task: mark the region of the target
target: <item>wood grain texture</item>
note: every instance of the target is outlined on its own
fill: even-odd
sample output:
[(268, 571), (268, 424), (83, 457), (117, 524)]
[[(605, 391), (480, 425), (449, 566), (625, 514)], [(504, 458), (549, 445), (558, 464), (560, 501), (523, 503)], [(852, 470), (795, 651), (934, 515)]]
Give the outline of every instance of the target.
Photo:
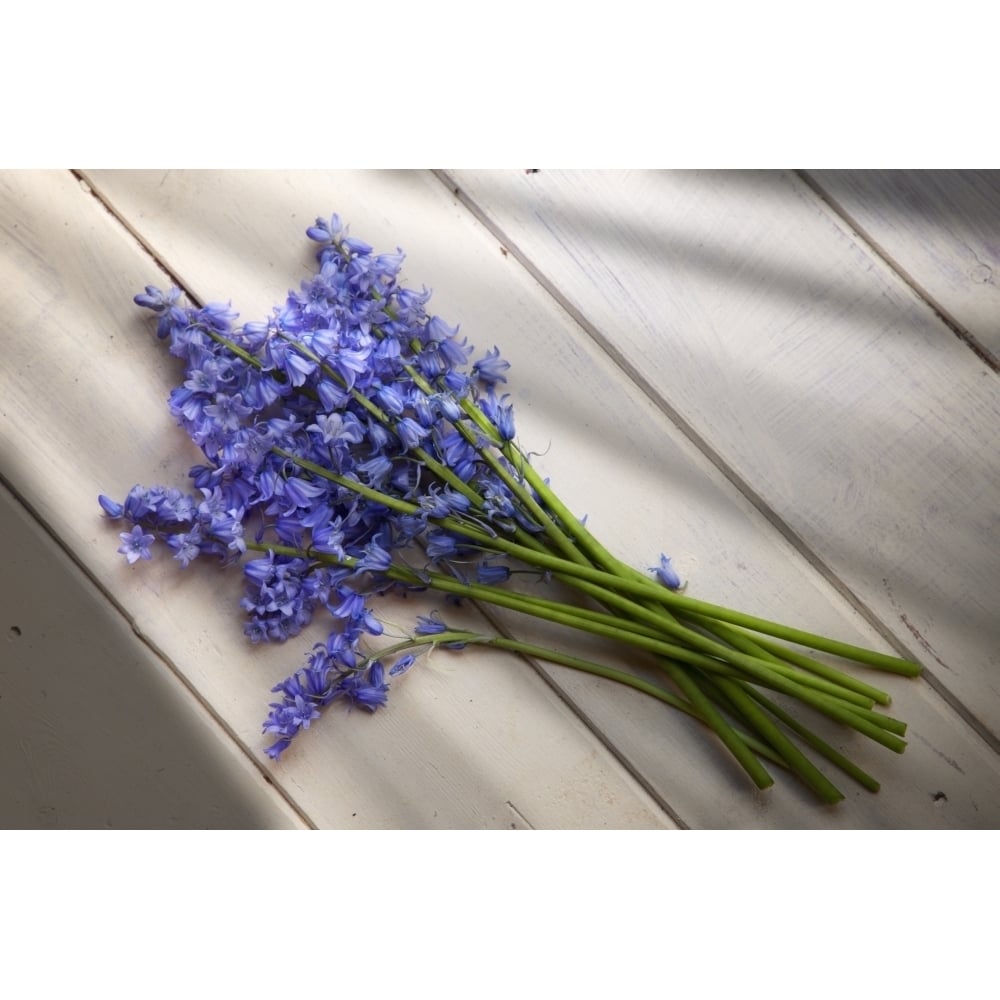
[[(116, 553), (118, 528), (101, 517), (95, 499), (100, 492), (121, 495), (136, 481), (185, 484), (187, 469), (201, 457), (169, 419), (164, 403), (176, 370), (131, 299), (146, 283), (170, 284), (151, 257), (70, 173), (0, 173), (0, 243), (5, 357), (0, 376), (0, 467), (6, 480), (94, 577), (137, 634), (198, 694), (238, 750), (260, 767), (315, 826), (353, 828), (670, 827), (671, 819), (541, 677), (518, 659), (497, 652), (472, 655), (459, 671), (443, 656), (393, 691), (396, 710), (372, 716), (335, 712), (275, 769), (263, 760), (260, 728), (271, 686), (302, 664), (306, 651), (327, 632), (316, 627), (292, 647), (251, 648), (245, 641), (236, 609), (241, 590), (240, 577), (203, 564), (182, 575), (166, 557), (132, 569)], [(236, 194), (222, 210), (252, 224), (231, 245), (212, 244), (211, 226), (202, 226), (200, 239), (221, 274), (252, 245), (254, 262), (267, 270), (259, 249), (273, 250), (274, 216), (258, 217)], [(282, 253), (259, 309), (286, 289), (288, 270)], [(199, 204), (185, 194), (184, 210), (203, 213), (214, 192)], [(405, 609), (387, 609), (402, 618), (428, 609), (409, 601)], [(197, 271), (188, 276), (195, 288), (208, 289), (212, 282)], [(256, 197), (265, 207), (273, 192), (267, 185)]]
[(904, 276), (954, 324), (960, 334), (969, 336), (972, 346), (985, 352), (995, 369), (1000, 365), (1000, 171), (873, 170), (869, 171), (810, 171), (807, 176), (821, 194)]
[(459, 171), (448, 180), (538, 277), (573, 311), (593, 337), (715, 460), (896, 642), (924, 662), (936, 683), (975, 718), (994, 742), (1000, 727), (1000, 380), (814, 193), (794, 177), (775, 173), (547, 172), (530, 175)]
[[(509, 388), (517, 406), (520, 438), (564, 497), (617, 553), (637, 566), (648, 566), (662, 550), (670, 551), (702, 597), (786, 620), (872, 647), (885, 648), (881, 638), (637, 385), (583, 334), (578, 325), (438, 180), (423, 173), (128, 173), (88, 172), (88, 180), (166, 265), (201, 299), (232, 299), (246, 319), (263, 316), (312, 266), (312, 252), (301, 233), (315, 215), (339, 211), (357, 235), (381, 248), (408, 250), (407, 281), (434, 287), (436, 309), (482, 349), (499, 344), (514, 366)], [(892, 827), (991, 826), (1000, 818), (993, 793), (1000, 784), (996, 756), (935, 693), (922, 683), (891, 683), (897, 712), (911, 723), (914, 739), (902, 758), (849, 741), (848, 751), (885, 779), (881, 794), (854, 793), (836, 810), (818, 808), (787, 781), (764, 796), (753, 795), (704, 734), (641, 697), (566, 671), (548, 670), (551, 681), (669, 808), (688, 825), (707, 827)], [(408, 674), (404, 699), (383, 717), (396, 742), (414, 733), (412, 719), (396, 722), (431, 687), (442, 698), (471, 672), (463, 659), (438, 689), (436, 676)], [(591, 279), (602, 293), (621, 290), (615, 271), (601, 265)], [(310, 758), (337, 737), (326, 724), (311, 739)], [(597, 260), (591, 249), (562, 245), (558, 253)], [(715, 373), (714, 393), (727, 406), (725, 373)], [(594, 192), (583, 188), (576, 208), (582, 214), (591, 208)], [(581, 815), (590, 823), (602, 814), (596, 804)], [(419, 731), (411, 748), (425, 747), (429, 732)], [(303, 781), (316, 777), (302, 753)], [(779, 380), (788, 374), (772, 363), (771, 377)]]

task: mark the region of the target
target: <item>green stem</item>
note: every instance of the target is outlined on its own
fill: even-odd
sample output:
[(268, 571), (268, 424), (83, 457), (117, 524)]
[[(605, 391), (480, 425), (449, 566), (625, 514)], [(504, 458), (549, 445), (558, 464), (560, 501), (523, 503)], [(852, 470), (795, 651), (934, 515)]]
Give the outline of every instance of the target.
[(851, 676), (812, 658), (797, 653), (758, 635), (751, 637), (749, 633), (729, 625), (701, 615), (690, 615), (694, 622), (745, 652), (770, 662), (792, 664), (868, 699), (869, 707), (874, 703), (887, 705), (891, 702), (888, 694)]
[[(764, 693), (748, 685), (744, 687), (746, 693), (790, 730), (842, 771), (871, 792), (878, 792), (880, 785), (874, 778), (814, 733), (767, 697)], [(712, 685), (711, 678), (705, 678), (706, 684)]]
[(758, 788), (766, 788), (773, 784), (773, 778), (756, 757), (741, 737), (727, 722), (701, 690), (690, 675), (678, 665), (668, 658), (660, 660), (661, 667), (699, 711), (708, 725), (713, 729), (754, 782)]
[(824, 776), (815, 766), (779, 729), (742, 686), (725, 677), (716, 677), (715, 682), (757, 733), (777, 751), (787, 762), (790, 768), (826, 803), (832, 804), (845, 798), (843, 793)]

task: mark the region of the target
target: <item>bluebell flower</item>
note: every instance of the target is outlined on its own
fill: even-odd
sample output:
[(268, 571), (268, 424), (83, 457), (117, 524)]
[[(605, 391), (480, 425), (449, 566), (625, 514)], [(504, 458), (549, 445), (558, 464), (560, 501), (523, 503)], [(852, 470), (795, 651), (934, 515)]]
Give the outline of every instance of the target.
[(309, 227), (306, 231), (307, 237), (316, 242), (326, 244), (340, 238), (344, 228), (339, 216), (335, 213), (328, 219), (317, 218), (315, 225)]
[(185, 568), (200, 554), (202, 545), (204, 540), (198, 527), (194, 527), (193, 531), (168, 535), (166, 539), (168, 546), (174, 550), (174, 556)]
[(434, 407), (435, 411), (449, 421), (457, 421), (463, 416), (463, 412), (459, 404), (456, 399), (451, 393), (444, 392), (442, 393), (437, 393), (430, 397), (430, 401)]
[(371, 712), (386, 704), (389, 687), (384, 681), (384, 669), (380, 661), (374, 661), (364, 673), (351, 675), (341, 682), (342, 689), (347, 698), (353, 703)]
[(495, 347), (472, 365), (472, 375), (486, 385), (491, 386), (499, 382), (506, 383), (507, 379), (504, 373), (510, 368), (510, 363), (500, 357), (499, 348)]
[(158, 315), (157, 335), (160, 339), (164, 339), (177, 329), (186, 327), (189, 323), (189, 319), (187, 311), (177, 304), (182, 294), (179, 288), (173, 287), (166, 294), (154, 286), (146, 286), (144, 294), (140, 293), (134, 297), (135, 304), (151, 310)]
[(424, 440), (428, 437), (429, 431), (410, 417), (403, 417), (395, 426), (395, 431), (399, 437), (405, 449), (410, 450), (419, 447)]
[(354, 254), (359, 255), (369, 255), (372, 251), (372, 246), (362, 240), (349, 236), (345, 236), (342, 240), (342, 245)]
[(315, 705), (300, 695), (296, 695), (290, 700), (273, 706), (273, 710), (264, 726), (264, 732), (274, 733), (282, 736), (291, 737), (302, 728), (308, 728), (312, 720), (319, 717), (320, 713)]
[(321, 378), (316, 385), (316, 392), (325, 411), (332, 412), (346, 405), (350, 397), (346, 390), (328, 378)]
[(400, 676), (407, 672), (412, 667), (416, 661), (416, 656), (412, 654), (406, 654), (397, 660), (388, 672), (390, 676)]
[(203, 324), (216, 332), (225, 334), (229, 332), (233, 321), (238, 317), (238, 313), (232, 309), (231, 303), (212, 302), (197, 310), (194, 315), (195, 322)]
[(476, 576), (477, 582), (488, 585), (494, 586), (503, 584), (510, 578), (511, 572), (510, 568), (506, 565), (483, 562), (477, 567)]
[(392, 565), (393, 557), (390, 551), (380, 546), (377, 542), (373, 541), (364, 548), (362, 557), (357, 562), (356, 569), (361, 572), (383, 572)]
[(285, 340), (278, 338), (272, 338), (266, 343), (265, 356), (274, 369), (281, 372), (290, 384), (295, 387), (299, 387), (305, 384), (309, 378), (317, 369), (317, 363), (304, 355)]
[(102, 494), (98, 498), (99, 505), (101, 506), (107, 516), (112, 519), (120, 519), (124, 512), (124, 506), (112, 500), (108, 497)]
[(242, 553), (246, 551), (246, 545), (244, 537), (243, 524), (244, 510), (240, 509), (229, 509), (212, 527), (212, 534), (222, 542), (232, 553)]
[(668, 588), (675, 590), (681, 588), (682, 582), (672, 565), (671, 558), (665, 555), (660, 554), (660, 566), (650, 568), (656, 575), (662, 584)]
[(438, 352), (444, 360), (447, 370), (453, 370), (466, 363), (473, 349), (464, 337), (460, 342), (455, 336), (437, 344)]
[(509, 395), (505, 394), (501, 399), (497, 399), (491, 386), (488, 394), (479, 400), (480, 408), (497, 430), (501, 438), (505, 441), (513, 440), (515, 436), (513, 406), (507, 402)]
[(219, 359), (207, 352), (202, 352), (206, 355), (201, 362), (189, 367), (189, 376), (183, 383), (184, 387), (193, 393), (215, 394), (221, 384), (232, 380), (230, 369)]
[(440, 519), (448, 516), (453, 512), (442, 491), (431, 484), (428, 488), (426, 493), (419, 497), (418, 504), (426, 516)]
[(364, 428), (356, 416), (349, 412), (334, 412), (317, 415), (316, 420), (305, 429), (310, 432), (316, 434), (324, 445), (344, 447), (361, 444), (365, 438), (365, 432)]
[(411, 500), (415, 498), (421, 483), (421, 466), (415, 461), (403, 461), (397, 460), (393, 465), (393, 469), (390, 481), (393, 487), (399, 491), (403, 498)]
[(402, 415), (406, 406), (406, 397), (395, 384), (379, 385), (374, 392), (374, 399), (385, 412), (397, 417)]
[(326, 605), (334, 617), (343, 619), (361, 626), (370, 634), (379, 635), (383, 633), (383, 626), (366, 605), (365, 601), (362, 595), (345, 587), (337, 587), (337, 594), (342, 602), (334, 607), (331, 602)]
[(409, 406), (414, 418), (422, 428), (427, 429), (434, 427), (438, 419), (437, 414), (428, 397), (421, 390), (414, 390), (409, 396)]
[(429, 319), (426, 328), (426, 335), (429, 342), (443, 342), (456, 337), (459, 330), (459, 326), (451, 327), (440, 317), (436, 315)]
[(123, 505), (123, 515), (128, 521), (136, 522), (150, 514), (152, 509), (147, 499), (147, 491), (138, 484), (131, 488), (125, 498)]
[(281, 498), (281, 503), (269, 506), (268, 511), (290, 514), (299, 509), (309, 509), (317, 499), (326, 498), (328, 491), (327, 485), (317, 483), (295, 476), (290, 476), (279, 482), (278, 494)]
[(462, 553), (462, 549), (456, 537), (443, 531), (435, 530), (426, 535), (426, 555), (433, 562), (455, 558)]
[[(290, 746), (292, 741), (290, 737), (282, 737), (273, 744), (264, 749), (264, 753), (268, 755), (273, 761), (278, 761), (283, 753)], [(265, 732), (269, 731), (265, 728)]]
[[(439, 613), (435, 610), (428, 616), (418, 616), (413, 631), (415, 635), (438, 635), (451, 631), (450, 627), (442, 621)], [(442, 643), (443, 648), (454, 649), (463, 649), (467, 643), (457, 642)]]
[(386, 485), (393, 470), (393, 463), (385, 454), (377, 454), (372, 458), (357, 464), (355, 469), (366, 477), (369, 485), (377, 489), (381, 489)]
[(241, 393), (230, 395), (223, 393), (217, 393), (214, 398), (214, 403), (203, 408), (203, 412), (223, 431), (237, 431), (240, 427), (242, 421), (254, 411), (248, 406), (244, 405)]
[(395, 303), (398, 322), (405, 328), (417, 325), (426, 319), (425, 307), (431, 296), (431, 292), (426, 287), (422, 287), (420, 291), (410, 288), (403, 288), (398, 290), (395, 296)]
[(420, 351), (416, 359), (416, 366), (420, 373), (428, 380), (432, 382), (445, 373), (449, 368), (448, 360), (437, 343), (432, 343)]
[(120, 533), (122, 544), (117, 551), (125, 556), (130, 566), (141, 559), (148, 560), (152, 558), (151, 546), (155, 540), (155, 535), (144, 532), (141, 526), (137, 524), (128, 532)]

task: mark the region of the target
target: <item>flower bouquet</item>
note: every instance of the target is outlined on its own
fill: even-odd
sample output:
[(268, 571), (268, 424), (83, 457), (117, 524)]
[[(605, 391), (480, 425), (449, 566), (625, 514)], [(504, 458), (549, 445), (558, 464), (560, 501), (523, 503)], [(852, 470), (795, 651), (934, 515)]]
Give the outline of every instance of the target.
[[(503, 390), (509, 367), (496, 346), (478, 354), (457, 329), (427, 310), (431, 293), (401, 284), (402, 252), (381, 253), (351, 235), (336, 214), (306, 230), (317, 246), (318, 271), (265, 320), (238, 325), (229, 304), (183, 304), (181, 290), (147, 287), (134, 301), (157, 315), (156, 332), (183, 365), (183, 379), (170, 394), (169, 410), (206, 457), (190, 471), (192, 489), (134, 486), (121, 502), (100, 496), (105, 515), (126, 521), (119, 550), (131, 564), (151, 557), (154, 545), (165, 545), (182, 566), (210, 556), (241, 570), (245, 579), (245, 632), (251, 642), (281, 642), (300, 633), (319, 610), (332, 618), (331, 632), (280, 685), (262, 729), (272, 739), (265, 752), (276, 761), (327, 706), (339, 700), (373, 711), (386, 704), (390, 681), (411, 668), (421, 652), (436, 647), (493, 646), (623, 683), (695, 718), (719, 739), (760, 789), (774, 783), (768, 765), (785, 768), (830, 804), (844, 795), (813, 760), (821, 757), (872, 792), (879, 783), (807, 726), (799, 711), (818, 713), (899, 753), (904, 749), (905, 724), (877, 710), (890, 702), (888, 693), (801, 650), (805, 647), (884, 671), (915, 676), (919, 665), (702, 601), (686, 594), (667, 556), (647, 573), (622, 563), (569, 511), (517, 441), (512, 403)], [(380, 594), (428, 590), (618, 642), (650, 669), (628, 671), (510, 636), (451, 629), (439, 613), (419, 618), (410, 633), (387, 645), (375, 605)]]

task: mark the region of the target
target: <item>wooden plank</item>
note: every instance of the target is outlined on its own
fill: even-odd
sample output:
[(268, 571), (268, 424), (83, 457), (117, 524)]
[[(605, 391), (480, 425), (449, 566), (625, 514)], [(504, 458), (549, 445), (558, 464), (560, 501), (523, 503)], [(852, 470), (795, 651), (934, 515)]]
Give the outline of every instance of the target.
[(1000, 523), (1000, 382), (976, 356), (797, 178), (775, 173), (541, 172), (537, 174), (456, 172), (450, 180), (565, 304), (665, 413), (670, 414), (789, 535), (891, 635), (929, 668), (929, 675), (995, 739), (1000, 729), (1000, 699), (995, 679), (1000, 668)]
[(968, 171), (891, 170), (869, 171), (810, 171), (807, 178), (844, 218), (957, 327), (957, 332), (969, 338), (971, 346), (986, 353), (995, 370), (1000, 366), (1000, 172), (994, 170)]
[[(393, 693), (397, 709), (372, 716), (335, 712), (275, 768), (263, 758), (260, 728), (271, 686), (302, 664), (305, 652), (328, 631), (315, 628), (292, 647), (249, 648), (236, 613), (241, 580), (210, 565), (194, 565), (185, 577), (166, 557), (131, 570), (117, 554), (117, 527), (103, 520), (95, 501), (99, 492), (123, 494), (135, 481), (186, 483), (186, 470), (201, 457), (172, 423), (163, 405), (175, 367), (130, 299), (146, 282), (168, 283), (152, 259), (94, 197), (68, 173), (0, 173), (0, 250), (5, 281), (0, 293), (5, 318), (4, 361), (0, 374), (0, 456), (4, 477), (91, 574), (133, 628), (196, 691), (242, 754), (269, 777), (313, 824), (322, 827), (670, 827), (671, 820), (542, 678), (519, 660), (500, 653), (473, 655), (460, 672), (442, 655), (425, 665), (416, 684), (401, 682)], [(254, 247), (273, 237), (266, 225), (258, 225)], [(237, 260), (241, 251), (231, 245), (216, 252)], [(283, 292), (287, 273), (283, 265), (273, 275)], [(408, 602), (398, 615), (419, 613), (419, 602)], [(175, 203), (177, 213), (201, 207)], [(261, 206), (247, 204), (251, 221)]]
[(0, 549), (5, 554), (0, 586), (0, 750), (4, 761), (3, 795), (0, 799), (0, 829), (209, 829), (304, 828), (304, 822), (196, 699), (9, 492), (0, 485)]
[[(312, 257), (301, 231), (316, 215), (338, 210), (358, 235), (380, 248), (406, 247), (408, 282), (434, 287), (436, 309), (482, 349), (497, 342), (514, 365), (509, 387), (517, 407), (520, 437), (567, 500), (621, 556), (637, 566), (648, 566), (665, 547), (696, 582), (699, 596), (788, 620), (862, 644), (885, 648), (879, 637), (633, 383), (596, 348), (513, 259), (431, 176), (415, 173), (190, 173), (168, 174), (93, 172), (89, 180), (200, 299), (232, 298), (247, 319), (262, 316), (312, 267)], [(849, 741), (848, 750), (886, 779), (880, 795), (854, 794), (836, 810), (818, 808), (787, 781), (766, 795), (755, 796), (702, 733), (642, 697), (569, 672), (553, 670), (550, 675), (564, 693), (683, 821), (694, 826), (934, 827), (991, 825), (1000, 819), (992, 792), (999, 784), (996, 757), (950, 708), (923, 683), (890, 683), (899, 715), (911, 722), (915, 739), (902, 758)], [(430, 681), (408, 674), (407, 698)], [(456, 665), (447, 689), (468, 669)], [(575, 210), (582, 215), (589, 202), (582, 197)], [(591, 642), (583, 645), (597, 656), (601, 647)]]

